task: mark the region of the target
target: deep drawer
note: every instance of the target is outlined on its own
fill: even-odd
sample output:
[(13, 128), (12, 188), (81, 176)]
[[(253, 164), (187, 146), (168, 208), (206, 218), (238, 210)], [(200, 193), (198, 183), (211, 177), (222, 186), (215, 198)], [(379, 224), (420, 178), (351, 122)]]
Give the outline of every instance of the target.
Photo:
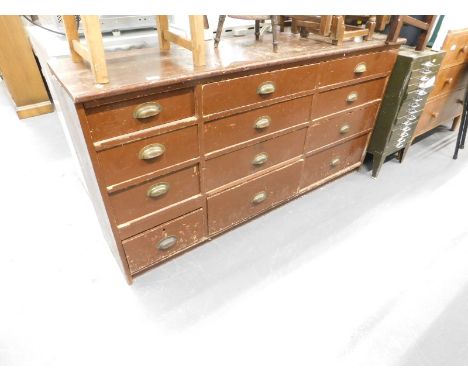
[(306, 140), (305, 151), (307, 153), (328, 145), (334, 143), (344, 140), (353, 135), (370, 129), (374, 126), (376, 114), (380, 104), (376, 103), (367, 107), (347, 112), (338, 116), (323, 120), (309, 127)]
[(211, 190), (238, 179), (268, 168), (274, 165), (301, 155), (303, 151), (306, 129), (303, 129), (247, 147), (206, 161), (206, 170), (205, 174), (207, 190)]
[(334, 90), (324, 92), (318, 94), (316, 103), (312, 113), (314, 119), (338, 112), (353, 107), (381, 98), (384, 90), (386, 79), (382, 78)]
[(129, 265), (130, 273), (134, 274), (143, 270), (148, 267), (164, 260), (203, 240), (205, 236), (204, 218), (203, 208), (195, 211), (149, 230), (124, 241), (122, 243)]
[(234, 225), (250, 218), (297, 194), (302, 164), (302, 160), (290, 165), (274, 171), (248, 182), (208, 198), (208, 221), (209, 233), (213, 234), (226, 229)]
[(206, 115), (214, 113), (237, 108), (258, 103), (264, 101), (305, 91), (313, 90), (316, 85), (316, 81), (318, 70), (318, 64), (315, 64), (279, 70), (222, 81), (212, 83), (203, 85), (203, 113)]
[(366, 144), (368, 137), (368, 133), (366, 135), (356, 138), (342, 144), (320, 152), (307, 157), (306, 156), (301, 184), (301, 188), (307, 187), (344, 169), (360, 162), (366, 148)]
[(367, 54), (336, 60), (325, 62), (321, 66), (319, 85), (321, 87), (344, 82), (356, 79), (365, 79), (370, 76), (381, 74), (383, 75), (391, 71), (395, 62), (397, 55), (395, 52), (381, 52), (375, 53)]
[[(86, 110), (89, 127), (93, 141), (99, 141), (136, 131), (166, 123), (194, 116), (194, 96), (192, 88), (182, 90), (158, 94), (131, 100), (119, 102), (108, 105), (98, 107), (90, 108)], [(148, 115), (156, 113), (153, 117)], [(138, 119), (136, 113), (140, 116)]]
[(444, 94), (449, 93), (457, 89), (464, 88), (468, 86), (468, 65), (459, 65), (440, 70), (440, 71), (436, 79), (436, 82), (434, 87), (430, 94), (431, 98)]
[(261, 137), (286, 128), (308, 122), (310, 117), (310, 109), (312, 96), (308, 96), (262, 108), (209, 122), (204, 124), (204, 132), (205, 148), (207, 153), (211, 152)]
[(105, 177), (107, 186), (111, 186), (143, 176), (154, 173), (158, 171), (194, 158), (198, 158), (198, 140), (197, 127), (193, 126), (128, 144), (107, 150), (98, 153), (98, 157), (102, 171)]
[(457, 65), (468, 62), (468, 28), (463, 30), (455, 31), (448, 33), (443, 45), (442, 49), (446, 51), (445, 57), (442, 63), (442, 67)]

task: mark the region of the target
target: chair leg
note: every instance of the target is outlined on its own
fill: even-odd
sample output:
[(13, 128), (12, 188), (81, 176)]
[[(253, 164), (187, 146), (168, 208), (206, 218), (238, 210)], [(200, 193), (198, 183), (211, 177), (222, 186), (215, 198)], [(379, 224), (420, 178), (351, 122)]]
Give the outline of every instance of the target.
[(219, 17), (217, 29), (215, 38), (214, 43), (214, 47), (217, 48), (220, 40), (226, 15), (220, 15)]
[(278, 16), (272, 15), (274, 16), (271, 16), (272, 31), (273, 37), (273, 51), (276, 53), (278, 50)]
[(333, 15), (331, 36), (333, 45), (341, 45), (343, 42), (345, 29), (344, 18), (343, 16), (334, 16)]
[(260, 37), (260, 20), (255, 20), (255, 39), (258, 41)]
[(363, 38), (366, 40), (372, 40), (373, 35), (376, 27), (376, 16), (370, 16), (366, 24), (366, 28), (369, 30), (368, 35)]

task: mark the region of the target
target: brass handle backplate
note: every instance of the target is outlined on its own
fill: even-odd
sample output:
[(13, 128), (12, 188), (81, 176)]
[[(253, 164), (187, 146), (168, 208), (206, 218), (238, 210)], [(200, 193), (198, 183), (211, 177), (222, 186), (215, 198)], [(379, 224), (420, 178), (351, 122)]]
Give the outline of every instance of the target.
[(271, 122), (271, 118), (268, 116), (261, 116), (255, 121), (254, 128), (258, 130), (262, 130), (265, 129), (270, 126)]
[(257, 89), (257, 94), (263, 95), (272, 94), (276, 89), (275, 85), (273, 82), (269, 81), (267, 82), (265, 82), (259, 85)]
[(165, 150), (166, 150), (164, 145), (162, 144), (157, 143), (155, 144), (151, 144), (144, 147), (140, 150), (139, 155), (139, 159), (146, 160), (154, 159), (155, 158), (160, 156), (164, 154)]
[(155, 116), (161, 113), (163, 107), (159, 104), (154, 102), (147, 102), (149, 103), (144, 103), (140, 105), (135, 109), (133, 113), (133, 117), (136, 119), (144, 119)]
[(168, 236), (160, 241), (158, 244), (157, 248), (161, 250), (166, 250), (174, 246), (177, 242), (177, 237), (175, 236)]
[(252, 164), (256, 166), (258, 166), (262, 165), (268, 161), (268, 154), (264, 152), (257, 154), (252, 161)]
[(358, 93), (354, 91), (350, 93), (347, 97), (347, 102), (355, 102), (358, 98)]
[(341, 161), (340, 158), (335, 158), (330, 162), (330, 166), (333, 167), (335, 167), (340, 164)]
[(348, 133), (351, 127), (347, 124), (345, 125), (343, 125), (339, 130), (340, 134), (344, 134)]
[(158, 183), (153, 185), (149, 188), (147, 192), (147, 196), (152, 198), (156, 198), (165, 194), (168, 192), (170, 187), (168, 183), (162, 182), (164, 183)]
[(258, 193), (253, 197), (252, 202), (254, 204), (258, 204), (266, 200), (267, 198), (267, 193), (264, 191), (262, 191)]
[(360, 62), (356, 67), (355, 66), (354, 73), (359, 74), (361, 74), (367, 71), (367, 67), (365, 63), (364, 62)]

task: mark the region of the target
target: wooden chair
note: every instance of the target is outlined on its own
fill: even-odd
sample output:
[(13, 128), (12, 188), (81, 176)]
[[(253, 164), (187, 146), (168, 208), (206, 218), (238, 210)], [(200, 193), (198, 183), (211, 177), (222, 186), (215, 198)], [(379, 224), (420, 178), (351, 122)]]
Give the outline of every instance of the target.
[(376, 17), (370, 15), (366, 23), (366, 27), (364, 28), (357, 26), (349, 25), (345, 24), (345, 16), (339, 15), (334, 15), (332, 19), (331, 34), (332, 44), (337, 45), (341, 45), (344, 40), (348, 39), (362, 36), (366, 40), (371, 40), (376, 26)]
[(437, 17), (434, 15), (428, 15), (424, 17), (424, 20), (419, 20), (407, 15), (396, 15), (392, 17), (390, 23), (390, 29), (387, 38), (387, 43), (395, 43), (399, 37), (402, 28), (404, 24), (411, 25), (418, 28), (422, 30), (422, 32), (419, 37), (415, 50), (420, 51), (425, 49), (428, 41), (430, 37), (430, 33), (435, 23)]
[(292, 18), (291, 27), (291, 32), (294, 34), (300, 33), (301, 37), (308, 37), (310, 32), (319, 34), (320, 35), (328, 37), (331, 32), (332, 16), (328, 15), (294, 15), (290, 17)]
[[(229, 17), (238, 19), (247, 20), (255, 20), (255, 37), (258, 41), (260, 37), (260, 21), (271, 20), (272, 25), (273, 39), (273, 51), (277, 53), (278, 47), (278, 16), (272, 15), (229, 15)], [(214, 43), (215, 48), (217, 48), (220, 40), (226, 15), (220, 15)]]
[[(75, 16), (64, 16), (62, 17), (70, 50), (72, 60), (75, 62), (81, 62), (85, 61), (89, 63), (96, 83), (104, 84), (109, 82), (103, 42), (100, 26), (99, 16), (80, 16), (81, 22), (83, 26), (85, 39), (88, 44), (85, 45), (80, 42)], [(191, 51), (193, 59), (194, 66), (205, 66), (204, 22), (204, 16), (200, 15), (189, 15), (191, 37), (190, 41), (169, 31), (168, 15), (164, 16), (156, 16), (156, 22), (158, 31), (159, 45), (161, 51), (169, 51), (171, 42), (183, 47)]]

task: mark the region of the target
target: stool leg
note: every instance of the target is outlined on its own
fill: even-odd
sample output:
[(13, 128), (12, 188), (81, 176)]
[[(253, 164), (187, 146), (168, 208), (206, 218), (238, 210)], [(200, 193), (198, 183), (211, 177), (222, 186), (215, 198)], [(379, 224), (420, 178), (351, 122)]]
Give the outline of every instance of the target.
[(260, 20), (255, 20), (255, 38), (258, 42), (260, 35)]
[(217, 29), (215, 38), (214, 43), (214, 47), (217, 48), (220, 40), (223, 27), (226, 16), (227, 15), (220, 15), (219, 17)]
[(274, 16), (271, 16), (272, 29), (273, 37), (273, 51), (276, 53), (278, 50), (278, 16), (272, 15)]

